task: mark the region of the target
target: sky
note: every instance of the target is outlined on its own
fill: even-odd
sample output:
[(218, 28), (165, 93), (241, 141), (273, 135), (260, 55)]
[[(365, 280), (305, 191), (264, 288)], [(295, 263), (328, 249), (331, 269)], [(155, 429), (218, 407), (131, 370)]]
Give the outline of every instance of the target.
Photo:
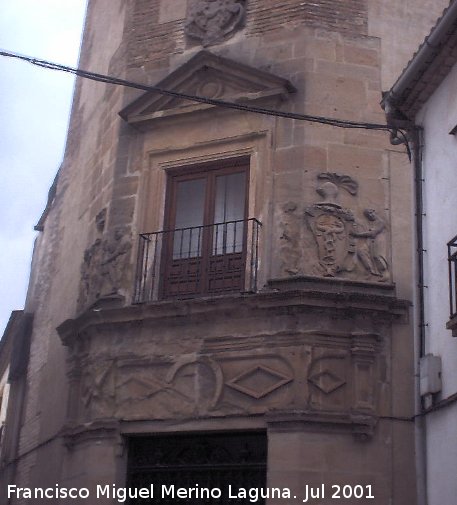
[[(74, 76), (36, 67), (28, 63), (0, 56), (0, 196), (0, 336), (2, 335), (12, 310), (24, 309), (33, 245), (37, 233), (33, 229), (46, 205), (47, 194), (62, 160), (74, 85)], [(3, 0), (0, 4), (0, 49), (48, 60), (71, 66), (77, 66), (81, 35), (87, 0)]]

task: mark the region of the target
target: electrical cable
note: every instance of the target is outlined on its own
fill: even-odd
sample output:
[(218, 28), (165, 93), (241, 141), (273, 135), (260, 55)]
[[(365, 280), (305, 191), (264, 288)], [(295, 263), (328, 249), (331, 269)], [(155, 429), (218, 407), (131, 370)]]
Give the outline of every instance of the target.
[(444, 399), (439, 401), (434, 405), (430, 407), (425, 409), (421, 412), (412, 416), (378, 416), (377, 419), (393, 420), (409, 422), (414, 422), (418, 418), (424, 417), (431, 413), (438, 411), (456, 402), (457, 402), (457, 393), (455, 393)]
[(341, 128), (375, 130), (390, 132), (392, 139), (398, 139), (399, 143), (404, 144), (407, 150), (409, 159), (411, 160), (411, 154), (407, 137), (404, 131), (386, 124), (382, 124), (352, 121), (283, 111), (249, 105), (238, 102), (233, 102), (193, 95), (162, 88), (157, 86), (146, 85), (131, 81), (60, 64), (37, 58), (19, 54), (4, 50), (0, 50), (0, 56), (12, 58), (21, 60), (43, 68), (70, 73), (82, 78), (86, 78), (95, 81), (137, 89), (148, 92), (152, 91), (164, 95), (219, 107), (232, 109), (266, 115), (328, 125)]

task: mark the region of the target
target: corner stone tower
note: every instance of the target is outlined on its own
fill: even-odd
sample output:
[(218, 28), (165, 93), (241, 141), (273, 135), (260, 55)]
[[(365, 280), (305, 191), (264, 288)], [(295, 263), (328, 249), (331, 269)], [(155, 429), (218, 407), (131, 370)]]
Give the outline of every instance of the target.
[[(386, 90), (447, 2), (417, 0), (401, 4), (388, 0), (299, 1), (241, 0), (89, 0), (79, 68), (173, 91), (173, 95), (78, 79), (65, 157), (39, 230), (23, 324), (16, 335), (21, 359), (11, 382), (9, 406), (1, 449), (2, 486), (89, 489), (91, 498), (76, 498), (72, 503), (119, 503), (113, 494), (96, 498), (97, 485), (154, 487), (159, 494), (161, 485), (221, 487), (223, 503), (228, 503), (226, 488), (290, 488), (291, 498), (258, 498), (263, 503), (323, 503), (335, 493), (368, 498), (373, 505), (415, 505), (414, 424), (401, 419), (414, 415), (414, 331), (408, 317), (414, 288), (412, 171), (402, 146), (392, 147), (386, 132), (347, 128), (226, 108), (182, 98), (182, 94), (293, 113), (365, 123), (386, 123), (380, 104), (382, 88)], [(30, 503), (25, 496), (12, 495), (8, 504)], [(56, 490), (54, 503), (68, 503)], [(132, 498), (131, 504), (151, 502)]]

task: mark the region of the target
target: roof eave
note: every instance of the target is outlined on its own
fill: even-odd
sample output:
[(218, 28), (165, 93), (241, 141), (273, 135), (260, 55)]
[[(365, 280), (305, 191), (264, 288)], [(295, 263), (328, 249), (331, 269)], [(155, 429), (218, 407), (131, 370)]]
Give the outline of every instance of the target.
[[(414, 56), (390, 90), (385, 94), (381, 103), (387, 114), (392, 114), (395, 110), (400, 111), (407, 117), (412, 119), (417, 109), (409, 105), (405, 107), (405, 102), (411, 91), (422, 78), (426, 70), (436, 57), (440, 54), (450, 35), (456, 31), (457, 27), (457, 1), (454, 1), (445, 11), (432, 30), (430, 34), (424, 41)], [(428, 91), (429, 97), (440, 83), (437, 83), (433, 88), (429, 86)]]

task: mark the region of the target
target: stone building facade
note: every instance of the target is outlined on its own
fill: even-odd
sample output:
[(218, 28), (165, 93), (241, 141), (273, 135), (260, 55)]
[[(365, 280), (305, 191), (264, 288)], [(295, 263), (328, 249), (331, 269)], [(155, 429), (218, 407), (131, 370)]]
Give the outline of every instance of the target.
[[(301, 502), (311, 487), (319, 504), (336, 492), (358, 494), (377, 504), (416, 504), (414, 445), (414, 356), (410, 307), (414, 289), (412, 169), (402, 146), (391, 147), (387, 132), (357, 129), (250, 112), (247, 107), (363, 123), (385, 123), (380, 91), (394, 76), (446, 2), (415, 1), (391, 23), (393, 2), (357, 0), (303, 2), (238, 1), (90, 0), (79, 67), (157, 89), (141, 90), (79, 78), (77, 82), (65, 157), (39, 230), (25, 312), (34, 315), (28, 366), (6, 420), (7, 447), (2, 447), (2, 486), (88, 488), (93, 499), (97, 485), (145, 485), (153, 481), (187, 487), (201, 479), (201, 484), (290, 488), (293, 501)], [(13, 495), (8, 503), (28, 503), (27, 498)], [(117, 498), (103, 496), (99, 503), (118, 503)], [(241, 105), (237, 108), (221, 107), (219, 101)], [(388, 48), (396, 39), (399, 43), (391, 57)], [(81, 497), (71, 503), (96, 503)], [(397, 27), (408, 26), (403, 39)], [(286, 499), (269, 497), (270, 504)]]

